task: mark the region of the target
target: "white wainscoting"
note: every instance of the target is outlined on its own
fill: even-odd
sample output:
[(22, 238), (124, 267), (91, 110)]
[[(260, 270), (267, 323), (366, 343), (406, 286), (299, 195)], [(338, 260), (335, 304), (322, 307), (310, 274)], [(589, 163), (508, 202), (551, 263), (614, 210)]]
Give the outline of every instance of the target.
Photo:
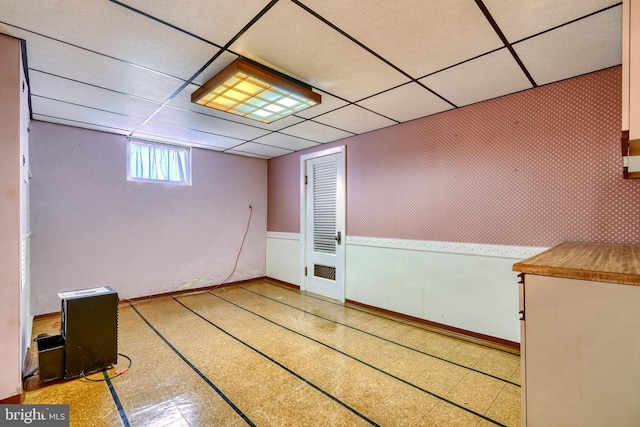
[[(470, 331), (514, 342), (520, 342), (517, 275), (512, 269), (513, 263), (541, 252), (548, 248), (392, 239), (346, 236), (346, 299)], [(299, 285), (300, 271), (300, 238), (298, 233), (267, 232), (267, 276), (290, 283)]]
[(301, 270), (301, 250), (300, 233), (295, 233), (275, 232), (267, 231), (266, 256), (266, 276), (275, 279), (300, 286)]

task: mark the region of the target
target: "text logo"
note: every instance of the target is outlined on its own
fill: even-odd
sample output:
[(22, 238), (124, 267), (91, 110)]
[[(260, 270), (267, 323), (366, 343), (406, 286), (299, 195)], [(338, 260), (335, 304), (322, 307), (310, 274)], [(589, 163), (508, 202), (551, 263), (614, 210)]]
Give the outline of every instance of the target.
[(69, 427), (69, 405), (64, 404), (56, 405), (17, 405), (0, 405), (0, 427), (9, 426), (26, 426), (49, 427)]

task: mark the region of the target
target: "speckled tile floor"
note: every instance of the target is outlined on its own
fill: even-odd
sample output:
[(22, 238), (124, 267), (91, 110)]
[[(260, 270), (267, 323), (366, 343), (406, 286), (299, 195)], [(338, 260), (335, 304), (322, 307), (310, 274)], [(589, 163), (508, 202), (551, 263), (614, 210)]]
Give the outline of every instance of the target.
[[(92, 382), (83, 378), (35, 386), (33, 378), (24, 403), (68, 403), (72, 426), (263, 426), (520, 426), (520, 357), (508, 352), (451, 337), (402, 320), (343, 305), (327, 299), (264, 281), (257, 281), (206, 292), (120, 306), (119, 312), (118, 351), (133, 359), (127, 372), (108, 381)], [(57, 334), (61, 325), (53, 317), (34, 322), (34, 336), (44, 333)], [(120, 355), (118, 365), (106, 372), (110, 376), (126, 367), (129, 362)], [(104, 379), (103, 373), (95, 373), (88, 378)]]

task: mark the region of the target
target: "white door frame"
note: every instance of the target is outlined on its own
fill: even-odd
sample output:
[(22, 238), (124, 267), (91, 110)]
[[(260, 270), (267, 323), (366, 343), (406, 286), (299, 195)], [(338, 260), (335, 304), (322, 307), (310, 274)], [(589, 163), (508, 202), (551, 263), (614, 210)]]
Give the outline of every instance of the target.
[(305, 274), (306, 258), (307, 214), (306, 204), (307, 192), (307, 186), (305, 185), (306, 165), (308, 160), (324, 156), (335, 154), (339, 154), (337, 165), (337, 176), (336, 231), (341, 231), (343, 248), (342, 252), (343, 256), (337, 259), (337, 263), (341, 263), (341, 268), (336, 268), (336, 282), (342, 283), (343, 294), (340, 301), (345, 302), (345, 268), (346, 244), (346, 146), (342, 146), (334, 147), (300, 156), (300, 231), (301, 253), (300, 290), (307, 291), (307, 277)]

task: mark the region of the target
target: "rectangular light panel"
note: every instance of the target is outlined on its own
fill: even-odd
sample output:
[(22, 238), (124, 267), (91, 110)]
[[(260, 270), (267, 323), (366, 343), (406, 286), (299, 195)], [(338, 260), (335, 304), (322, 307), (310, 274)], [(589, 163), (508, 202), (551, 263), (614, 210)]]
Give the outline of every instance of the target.
[(192, 102), (205, 106), (265, 123), (270, 123), (320, 103), (322, 97), (311, 90), (311, 88), (254, 63), (239, 58), (211, 79), (192, 94)]

